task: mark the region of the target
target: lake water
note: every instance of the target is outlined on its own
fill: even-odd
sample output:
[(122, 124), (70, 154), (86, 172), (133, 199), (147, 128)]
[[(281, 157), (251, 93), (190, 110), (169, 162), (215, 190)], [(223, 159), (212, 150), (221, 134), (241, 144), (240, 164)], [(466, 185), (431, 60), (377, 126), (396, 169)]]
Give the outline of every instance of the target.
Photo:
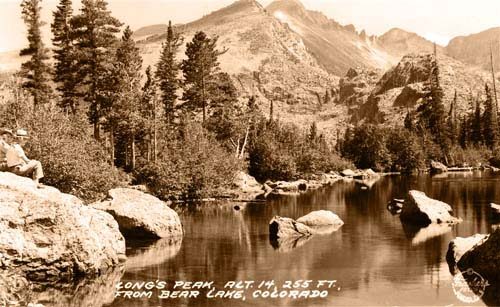
[[(124, 272), (117, 273), (100, 284), (70, 300), (74, 306), (86, 305), (91, 306), (266, 306), (423, 305), (467, 305), (455, 296), (452, 287), (452, 279), (445, 258), (449, 242), (456, 237), (491, 232), (495, 224), (488, 204), (492, 202), (500, 203), (500, 177), (487, 172), (449, 174), (432, 178), (428, 175), (407, 178), (399, 176), (384, 177), (368, 189), (362, 189), (362, 184), (340, 182), (328, 187), (297, 196), (274, 197), (265, 203), (246, 204), (209, 204), (178, 209), (186, 233), (182, 240), (162, 240), (148, 244), (130, 244), (128, 248), (129, 259)], [(256, 289), (247, 290), (247, 300), (207, 299), (203, 289), (199, 298), (158, 299), (156, 291), (150, 299), (113, 299), (114, 291), (113, 285), (120, 281), (213, 281), (216, 288), (222, 288), (227, 281), (247, 280), (259, 282), (273, 280), (277, 285), (289, 280), (336, 280), (336, 286), (329, 290), (327, 298), (293, 299), (253, 299), (250, 293)], [(395, 198), (404, 198), (410, 189), (422, 190), (430, 197), (446, 202), (454, 208), (454, 215), (464, 219), (461, 224), (451, 227), (416, 229), (402, 225), (399, 217), (391, 214), (386, 208), (388, 201)], [(336, 232), (278, 245), (268, 239), (268, 223), (274, 215), (297, 218), (315, 210), (335, 211), (346, 224)], [(241, 210), (234, 210), (235, 205), (242, 206)], [(484, 305), (483, 300), (472, 305)]]

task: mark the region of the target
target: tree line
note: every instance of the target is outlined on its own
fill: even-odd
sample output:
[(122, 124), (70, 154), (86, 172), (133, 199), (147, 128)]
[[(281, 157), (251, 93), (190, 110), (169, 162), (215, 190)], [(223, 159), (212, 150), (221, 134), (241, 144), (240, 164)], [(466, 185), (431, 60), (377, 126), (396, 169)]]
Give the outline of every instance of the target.
[[(471, 92), (469, 102), (470, 110), (461, 116), (457, 114), (458, 97), (456, 91), (448, 111), (444, 104), (444, 92), (440, 83), (439, 65), (435, 56), (431, 66), (429, 78), (424, 87), (424, 96), (421, 102), (415, 110), (408, 110), (404, 122), (405, 132), (399, 129), (384, 128), (373, 125), (365, 125), (349, 129), (339, 145), (344, 156), (352, 160), (360, 167), (371, 167), (388, 170), (410, 172), (426, 169), (427, 163), (432, 160), (439, 161), (451, 166), (476, 166), (480, 163), (498, 164), (498, 150), (500, 133), (498, 119), (498, 105), (496, 96), (488, 84), (484, 84), (484, 101), (479, 94), (474, 98)], [(493, 74), (493, 85), (495, 88), (495, 80)]]
[[(42, 156), (37, 158), (52, 164), (55, 173), (46, 177), (58, 178), (56, 186), (66, 188), (77, 176), (68, 177), (68, 163), (72, 170), (86, 167), (106, 178), (106, 173), (122, 173), (121, 179), (145, 185), (162, 198), (196, 198), (223, 194), (238, 170), (248, 171), (260, 179), (292, 179), (318, 172), (332, 170), (348, 164), (318, 132), (315, 123), (308, 132), (280, 122), (273, 114), (272, 104), (266, 119), (255, 97), (241, 98), (230, 76), (220, 69), (219, 57), (227, 51), (218, 47), (218, 36), (211, 37), (199, 30), (185, 45), (185, 60), (178, 59), (179, 50), (186, 40), (170, 22), (155, 66), (142, 69), (143, 61), (131, 29), (113, 16), (105, 0), (83, 0), (79, 12), (73, 12), (71, 0), (60, 0), (51, 23), (53, 50), (50, 64), (51, 53), (44, 45), (40, 29), (44, 24), (41, 18), (41, 0), (22, 0), (22, 17), (27, 25), (29, 47), (21, 51), (21, 55), (31, 56), (21, 69), (22, 88), (32, 97), (32, 117), (56, 117), (70, 126), (75, 124), (80, 137), (71, 132), (73, 140), (65, 139), (58, 144), (64, 148), (54, 148), (48, 140), (33, 140), (32, 151), (58, 157), (62, 162)], [(86, 155), (98, 157), (99, 167), (84, 166), (65, 158), (66, 151), (73, 151), (67, 156), (76, 161), (75, 156)], [(42, 135), (57, 128), (49, 121), (34, 125), (25, 116), (20, 120)], [(87, 151), (75, 143), (79, 139), (92, 144)], [(93, 141), (83, 135), (88, 127)], [(53, 149), (50, 153), (40, 149), (43, 145)], [(17, 100), (11, 106), (18, 109), (21, 103)], [(109, 167), (103, 167), (102, 161), (108, 161)], [(7, 114), (19, 114), (9, 109)], [(22, 117), (14, 115), (16, 122)], [(26, 98), (22, 103), (26, 109)]]

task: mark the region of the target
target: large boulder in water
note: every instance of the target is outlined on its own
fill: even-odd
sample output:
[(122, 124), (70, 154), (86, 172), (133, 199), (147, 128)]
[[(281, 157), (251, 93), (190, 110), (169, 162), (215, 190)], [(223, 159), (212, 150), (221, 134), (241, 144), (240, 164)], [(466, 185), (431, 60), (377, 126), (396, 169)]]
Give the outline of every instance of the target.
[(36, 281), (51, 281), (68, 280), (85, 275), (98, 275), (126, 259), (125, 254), (125, 241), (119, 230), (117, 222), (107, 213), (86, 206), (76, 197), (62, 193), (55, 188), (49, 187), (38, 189), (32, 180), (9, 173), (0, 172), (0, 241), (0, 272), (9, 271), (29, 280)]
[(272, 240), (280, 238), (298, 237), (311, 235), (312, 233), (311, 229), (307, 226), (294, 220), (290, 218), (276, 216), (269, 222), (269, 229), (270, 237)]
[(458, 268), (462, 271), (469, 269), (472, 269), (483, 277), (492, 282), (500, 282), (500, 229), (497, 229), (487, 237), (481, 240), (477, 243), (461, 257), (457, 264)]
[(330, 211), (324, 210), (320, 210), (318, 211), (314, 211), (304, 216), (297, 219), (297, 222), (311, 227), (318, 226), (342, 226), (344, 223), (337, 215)]
[(424, 192), (413, 190), (409, 191), (408, 200), (405, 201), (400, 217), (402, 221), (421, 226), (426, 226), (432, 223), (442, 223), (455, 224), (461, 222), (461, 220), (451, 215), (453, 211), (449, 205), (445, 203), (428, 197)]
[(488, 238), (488, 235), (481, 234), (477, 234), (470, 237), (458, 237), (451, 241), (449, 245), (446, 257), (447, 262), (451, 273), (454, 274), (457, 272), (457, 265), (462, 256), (470, 250), (476, 245), (484, 243), (484, 240)]
[(108, 212), (115, 218), (119, 225), (120, 230), (126, 238), (148, 238), (155, 239), (168, 237), (181, 236), (184, 232), (178, 215), (175, 211), (168, 207), (166, 203), (153, 196), (134, 189), (121, 188), (109, 190), (109, 200), (90, 205), (94, 208)]

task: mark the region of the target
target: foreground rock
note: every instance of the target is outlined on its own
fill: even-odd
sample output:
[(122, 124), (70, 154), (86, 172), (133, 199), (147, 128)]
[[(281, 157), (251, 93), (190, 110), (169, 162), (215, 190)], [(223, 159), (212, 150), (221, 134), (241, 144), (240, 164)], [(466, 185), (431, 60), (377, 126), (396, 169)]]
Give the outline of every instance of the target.
[(115, 218), (119, 225), (120, 230), (126, 238), (149, 238), (154, 239), (178, 236), (183, 235), (183, 229), (178, 214), (167, 206), (167, 204), (155, 197), (137, 190), (121, 188), (108, 191), (110, 200), (90, 205), (94, 208), (108, 212)]
[(489, 281), (494, 282), (500, 282), (500, 229), (497, 229), (487, 237), (479, 241), (460, 258), (457, 263), (458, 268), (462, 271), (471, 268)]
[[(446, 258), (451, 272), (454, 275), (462, 272), (461, 277), (467, 282), (468, 290), (477, 295), (488, 306), (500, 306), (500, 229), (497, 229), (489, 235), (477, 234), (473, 236), (465, 238), (456, 238), (450, 242)], [(477, 273), (481, 276), (479, 279)]]
[(403, 206), (400, 217), (402, 221), (422, 226), (426, 226), (432, 223), (436, 223), (438, 224), (442, 223), (455, 224), (461, 222), (461, 220), (452, 216), (452, 209), (448, 204), (428, 197), (424, 192), (412, 190), (409, 193), (408, 199)]
[(85, 206), (78, 198), (60, 192), (54, 188), (48, 187), (38, 190), (32, 180), (7, 173), (0, 173), (0, 242), (0, 271), (16, 272), (17, 275), (32, 281), (50, 281), (69, 280), (85, 275), (98, 275), (119, 263), (125, 259), (125, 241), (119, 230), (117, 222), (107, 213)]
[(430, 169), (431, 173), (443, 173), (448, 172), (448, 169), (443, 163), (435, 161), (431, 161), (430, 165)]
[(318, 211), (315, 211), (297, 219), (297, 222), (311, 227), (318, 226), (342, 226), (344, 223), (337, 215), (330, 211), (322, 210)]
[(457, 269), (457, 264), (464, 254), (470, 250), (478, 244), (483, 244), (484, 240), (488, 238), (488, 235), (481, 234), (477, 234), (470, 237), (458, 237), (451, 241), (449, 245), (446, 257), (447, 262), (449, 266), (450, 272), (453, 274), (457, 273), (458, 267)]

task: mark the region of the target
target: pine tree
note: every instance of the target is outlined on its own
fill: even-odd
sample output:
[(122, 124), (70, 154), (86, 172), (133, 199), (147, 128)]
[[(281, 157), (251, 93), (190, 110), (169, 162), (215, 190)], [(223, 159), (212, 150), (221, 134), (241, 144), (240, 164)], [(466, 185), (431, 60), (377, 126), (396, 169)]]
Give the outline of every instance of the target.
[(179, 64), (176, 59), (178, 50), (182, 44), (183, 40), (179, 34), (175, 32), (170, 21), (169, 22), (166, 41), (162, 44), (162, 49), (156, 72), (156, 77), (159, 83), (159, 87), (161, 91), (164, 108), (165, 116), (167, 124), (172, 124), (174, 117), (174, 108), (177, 97), (177, 91), (180, 85), (180, 81), (178, 77), (179, 71), (180, 69)]
[(485, 109), (482, 117), (483, 129), (483, 134), (485, 145), (492, 149), (496, 148), (498, 144), (498, 115), (496, 111), (495, 102), (491, 90), (487, 84), (485, 86), (486, 99), (485, 104)]
[(219, 37), (209, 38), (204, 32), (200, 31), (195, 34), (191, 42), (187, 43), (186, 50), (187, 59), (183, 60), (181, 67), (185, 78), (183, 100), (185, 100), (187, 108), (192, 111), (202, 110), (203, 118), (203, 123), (206, 120), (210, 97), (209, 93), (210, 83), (214, 82), (214, 77), (219, 69), (218, 56), (223, 54), (215, 48)]
[(470, 137), (470, 133), (471, 127), (470, 122), (465, 115), (464, 115), (461, 121), (460, 127), (458, 140), (461, 147), (465, 149), (469, 146)]
[(142, 116), (145, 121), (145, 128), (147, 136), (147, 157), (148, 161), (156, 161), (157, 145), (157, 107), (156, 103), (157, 99), (156, 94), (157, 89), (151, 66), (148, 66), (146, 70), (146, 80), (142, 89), (142, 95), (141, 110)]
[(450, 106), (450, 109), (448, 115), (447, 122), (446, 122), (448, 138), (450, 139), (452, 145), (456, 145), (458, 142), (458, 136), (459, 134), (457, 121), (456, 114), (457, 96), (457, 93), (455, 90), (454, 97), (454, 98)]
[(54, 67), (54, 82), (58, 83), (57, 89), (61, 94), (61, 99), (60, 106), (65, 109), (70, 109), (74, 115), (76, 112), (78, 101), (76, 90), (77, 83), (76, 72), (74, 45), (70, 22), (73, 13), (71, 0), (61, 0), (56, 10), (53, 14), (54, 20), (51, 26), (53, 36), (52, 41), (55, 49), (53, 49), (55, 62)]
[(316, 122), (313, 122), (310, 127), (309, 132), (307, 136), (307, 139), (308, 143), (314, 147), (317, 143), (319, 137), (318, 132), (317, 126)]
[(126, 167), (132, 170), (135, 168), (136, 154), (136, 145), (137, 137), (144, 128), (144, 120), (142, 116), (141, 74), (142, 64), (142, 60), (139, 50), (132, 37), (133, 33), (128, 26), (124, 31), (122, 38), (116, 51), (116, 58), (113, 71), (113, 75), (109, 78), (115, 78), (114, 87), (114, 92), (112, 103), (104, 110), (103, 114), (107, 121), (112, 141), (116, 137), (117, 148), (116, 152), (121, 154), (125, 152), (124, 159), (119, 159)]
[(94, 127), (94, 137), (100, 140), (100, 127), (104, 117), (103, 110), (107, 108), (113, 94), (112, 83), (110, 79), (112, 76), (115, 46), (118, 41), (116, 34), (120, 32), (120, 28), (122, 24), (119, 20), (111, 16), (110, 12), (107, 8), (107, 2), (103, 0), (82, 0), (82, 7), (79, 15), (75, 16), (71, 19), (71, 24), (73, 36), (76, 42), (75, 47), (75, 53), (78, 69), (77, 75), (82, 86), (80, 86), (80, 93), (88, 104), (88, 115), (89, 121)]
[(404, 126), (408, 131), (413, 132), (415, 131), (415, 129), (412, 112), (408, 109), (404, 121)]
[(445, 160), (446, 160), (450, 147), (450, 143), (445, 130), (445, 111), (443, 102), (444, 94), (443, 90), (441, 87), (439, 79), (439, 68), (437, 62), (433, 60), (431, 70), (430, 77), (426, 85), (426, 90), (427, 94), (424, 96), (424, 100), (417, 110), (419, 113), (419, 125), (426, 130), (432, 136), (432, 140), (441, 147)]
[(20, 56), (32, 56), (29, 60), (22, 64), (21, 74), (26, 79), (21, 86), (27, 89), (33, 97), (34, 108), (42, 104), (48, 103), (52, 94), (52, 89), (49, 84), (50, 75), (50, 67), (46, 62), (49, 58), (47, 49), (44, 46), (41, 34), (41, 27), (45, 24), (41, 19), (41, 0), (23, 0), (21, 4), (22, 12), (22, 17), (28, 29), (27, 34), (27, 38), (30, 45), (26, 48), (21, 50)]
[(481, 120), (482, 122), (481, 109), (481, 103), (479, 97), (477, 97), (476, 101), (475, 110), (473, 115), (471, 119), (471, 130), (470, 139), (472, 144), (478, 145), (482, 144), (483, 140), (482, 125)]

